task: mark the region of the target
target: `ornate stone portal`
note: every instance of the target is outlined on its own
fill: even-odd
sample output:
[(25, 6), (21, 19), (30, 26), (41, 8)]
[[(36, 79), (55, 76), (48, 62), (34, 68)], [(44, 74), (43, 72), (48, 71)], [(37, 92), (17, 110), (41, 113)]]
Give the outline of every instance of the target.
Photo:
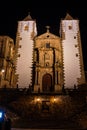
[(49, 26), (47, 26), (47, 32), (41, 35), (36, 37), (35, 39), (34, 54), (34, 67), (35, 72), (34, 75), (35, 73), (34, 86), (34, 92), (54, 92), (61, 91), (63, 83), (62, 78), (63, 80), (62, 63), (62, 53), (60, 39), (59, 37), (49, 32)]

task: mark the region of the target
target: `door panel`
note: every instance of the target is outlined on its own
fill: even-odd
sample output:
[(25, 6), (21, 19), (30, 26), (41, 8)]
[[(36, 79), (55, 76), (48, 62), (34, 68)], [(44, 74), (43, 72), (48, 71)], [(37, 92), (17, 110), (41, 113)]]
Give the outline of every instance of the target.
[(43, 76), (42, 83), (42, 88), (43, 92), (50, 92), (51, 91), (52, 83), (52, 76), (50, 74), (46, 74)]

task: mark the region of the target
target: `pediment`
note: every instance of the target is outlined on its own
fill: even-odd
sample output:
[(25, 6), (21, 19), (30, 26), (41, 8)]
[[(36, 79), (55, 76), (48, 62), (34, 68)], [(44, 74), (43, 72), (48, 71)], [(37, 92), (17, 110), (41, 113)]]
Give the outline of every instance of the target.
[(48, 39), (46, 38), (53, 39), (59, 39), (59, 37), (49, 32), (47, 32), (45, 33), (40, 35), (35, 38), (38, 39)]

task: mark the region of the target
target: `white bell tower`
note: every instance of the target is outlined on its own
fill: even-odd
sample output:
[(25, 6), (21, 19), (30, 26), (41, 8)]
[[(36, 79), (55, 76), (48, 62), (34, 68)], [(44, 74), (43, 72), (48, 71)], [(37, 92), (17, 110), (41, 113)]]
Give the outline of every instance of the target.
[(63, 53), (63, 64), (64, 80), (64, 84), (65, 88), (73, 88), (75, 86), (85, 83), (84, 69), (83, 62), (82, 50), (81, 43), (80, 33), (79, 26), (79, 20), (75, 19), (73, 19), (68, 13), (65, 18), (66, 19), (61, 20), (61, 26), (60, 30), (61, 36), (62, 47)]
[(34, 37), (38, 34), (37, 33), (36, 21), (31, 18), (30, 14), (23, 20), (18, 22), (17, 36), (16, 39), (16, 49), (17, 57), (16, 61), (17, 59), (16, 67), (17, 83), (19, 88), (26, 88), (30, 86), (28, 85), (32, 85), (32, 72), (33, 56), (33, 51), (34, 39), (33, 41)]

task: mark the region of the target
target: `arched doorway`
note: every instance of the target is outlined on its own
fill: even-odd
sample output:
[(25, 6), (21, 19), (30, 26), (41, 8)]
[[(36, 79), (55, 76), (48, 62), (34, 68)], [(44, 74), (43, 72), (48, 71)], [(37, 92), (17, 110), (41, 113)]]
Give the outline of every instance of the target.
[(52, 86), (52, 76), (50, 74), (46, 74), (43, 76), (42, 83), (42, 91), (45, 92), (50, 92), (52, 89), (51, 90)]

